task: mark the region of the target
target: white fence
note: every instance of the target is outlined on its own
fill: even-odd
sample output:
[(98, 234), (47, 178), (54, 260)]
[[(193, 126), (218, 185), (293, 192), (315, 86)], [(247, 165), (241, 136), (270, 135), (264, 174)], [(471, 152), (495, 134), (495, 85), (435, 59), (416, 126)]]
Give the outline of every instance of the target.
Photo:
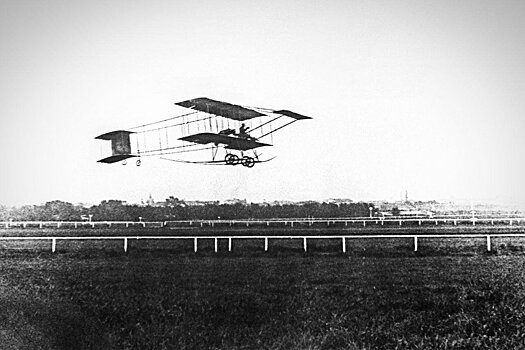
[(340, 226), (357, 225), (364, 227), (372, 225), (381, 226), (390, 226), (394, 225), (401, 226), (409, 224), (426, 225), (430, 224), (435, 225), (443, 224), (458, 225), (475, 225), (479, 224), (492, 225), (500, 224), (511, 225), (521, 225), (525, 224), (525, 217), (477, 217), (457, 216), (455, 217), (389, 217), (391, 218), (377, 217), (345, 218), (296, 218), (286, 219), (282, 218), (274, 219), (221, 220), (187, 220), (165, 221), (77, 221), (8, 221), (0, 222), (0, 227), (7, 229), (20, 227), (23, 228), (84, 228), (88, 227), (95, 228), (100, 228), (105, 227), (109, 228), (122, 227), (129, 228), (133, 227), (146, 228), (181, 227), (205, 227), (228, 226), (243, 226), (247, 227), (254, 226), (286, 226), (293, 227), (297, 225), (309, 226), (320, 225), (328, 227), (336, 225)]
[(347, 241), (355, 239), (409, 239), (413, 241), (413, 247), (414, 251), (418, 251), (418, 240), (422, 238), (432, 239), (441, 238), (482, 238), (486, 240), (486, 245), (487, 251), (491, 251), (491, 239), (505, 237), (525, 237), (525, 234), (508, 233), (510, 234), (491, 234), (487, 235), (473, 234), (426, 235), (338, 235), (298, 236), (286, 235), (288, 236), (196, 236), (100, 236), (56, 237), (51, 236), (19, 237), (0, 237), (0, 241), (27, 241), (31, 240), (38, 241), (50, 241), (51, 245), (51, 251), (56, 253), (56, 246), (58, 241), (87, 240), (118, 240), (123, 242), (123, 251), (128, 252), (128, 240), (193, 240), (193, 249), (195, 253), (198, 251), (198, 240), (214, 240), (214, 252), (218, 253), (218, 240), (228, 240), (228, 251), (232, 251), (232, 240), (264, 240), (264, 251), (269, 251), (269, 240), (287, 239), (302, 240), (304, 253), (308, 251), (308, 240), (316, 240), (337, 239), (341, 241), (341, 249), (344, 254), (347, 250)]

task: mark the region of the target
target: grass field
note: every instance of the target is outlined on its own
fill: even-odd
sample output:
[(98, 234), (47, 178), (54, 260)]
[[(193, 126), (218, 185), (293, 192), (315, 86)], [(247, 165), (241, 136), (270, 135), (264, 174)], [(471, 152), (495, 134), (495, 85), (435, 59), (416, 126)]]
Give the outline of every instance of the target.
[(420, 252), (414, 253), (409, 241), (385, 240), (383, 245), (364, 240), (349, 246), (347, 255), (340, 254), (340, 244), (328, 241), (312, 249), (312, 254), (302, 254), (300, 242), (270, 246), (270, 253), (261, 252), (261, 242), (247, 242), (238, 252), (213, 254), (210, 242), (203, 242), (201, 253), (193, 254), (191, 247), (130, 246), (129, 254), (123, 254), (120, 246), (80, 246), (72, 241), (52, 255), (47, 248), (25, 247), (2, 249), (0, 263), (0, 344), (9, 349), (325, 349), (521, 349), (525, 343), (525, 261), (523, 241), (503, 240), (495, 243), (492, 254), (485, 253), (484, 242), (451, 240), (420, 242)]

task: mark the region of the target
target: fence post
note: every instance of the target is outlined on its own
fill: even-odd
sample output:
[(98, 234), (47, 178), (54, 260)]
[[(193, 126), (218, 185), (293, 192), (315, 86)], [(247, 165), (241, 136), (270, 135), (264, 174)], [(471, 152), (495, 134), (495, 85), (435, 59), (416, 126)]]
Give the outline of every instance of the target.
[(194, 241), (194, 251), (196, 254), (198, 247), (197, 236), (196, 238), (195, 236)]
[(232, 239), (230, 236), (228, 239), (228, 251), (231, 251), (232, 249)]
[(346, 241), (345, 237), (342, 237), (342, 249), (343, 253), (346, 253)]
[(303, 248), (306, 253), (307, 251), (307, 238), (305, 237), (303, 237)]
[(414, 252), (417, 252), (418, 250), (418, 237), (416, 236), (414, 236)]
[(52, 238), (52, 252), (55, 253), (56, 249), (56, 238)]
[(216, 237), (214, 240), (214, 250), (216, 254), (218, 250), (218, 240)]
[(265, 244), (264, 248), (265, 252), (268, 251), (268, 237), (263, 238), (265, 239)]
[(487, 251), (490, 252), (491, 250), (491, 242), (490, 235), (487, 235)]
[(127, 252), (128, 245), (128, 241), (127, 237), (125, 238), (124, 239), (124, 252)]

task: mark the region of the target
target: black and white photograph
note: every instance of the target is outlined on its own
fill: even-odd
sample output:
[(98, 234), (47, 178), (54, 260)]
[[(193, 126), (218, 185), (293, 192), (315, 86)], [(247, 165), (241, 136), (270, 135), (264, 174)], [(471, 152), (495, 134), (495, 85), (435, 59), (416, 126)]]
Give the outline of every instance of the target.
[(0, 349), (288, 349), (292, 350), (385, 349), (525, 349), (525, 2), (518, 0), (283, 0), (277, 1), (183, 0), (1, 0), (0, 15)]

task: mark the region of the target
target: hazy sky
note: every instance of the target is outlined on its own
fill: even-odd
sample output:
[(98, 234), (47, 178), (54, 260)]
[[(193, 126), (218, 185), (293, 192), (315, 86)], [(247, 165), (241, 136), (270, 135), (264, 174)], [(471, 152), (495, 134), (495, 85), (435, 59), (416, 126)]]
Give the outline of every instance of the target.
[[(0, 15), (0, 205), (38, 204), (51, 200), (97, 203), (104, 199), (123, 199), (134, 203), (151, 195), (159, 201), (170, 195), (185, 199), (220, 200), (236, 197), (251, 200), (350, 198), (356, 200), (399, 199), (406, 189), (412, 199), (426, 199), (525, 203), (525, 139), (525, 1), (391, 1), (315, 1), (311, 0), (245, 1), (48, 1), (2, 0)], [(299, 122), (276, 133), (271, 153), (278, 158), (253, 168), (187, 165), (152, 158), (144, 159), (141, 167), (100, 164), (100, 144), (93, 137), (108, 131), (126, 128), (174, 116), (181, 110), (172, 103), (202, 96), (243, 105), (292, 110), (315, 119)]]

